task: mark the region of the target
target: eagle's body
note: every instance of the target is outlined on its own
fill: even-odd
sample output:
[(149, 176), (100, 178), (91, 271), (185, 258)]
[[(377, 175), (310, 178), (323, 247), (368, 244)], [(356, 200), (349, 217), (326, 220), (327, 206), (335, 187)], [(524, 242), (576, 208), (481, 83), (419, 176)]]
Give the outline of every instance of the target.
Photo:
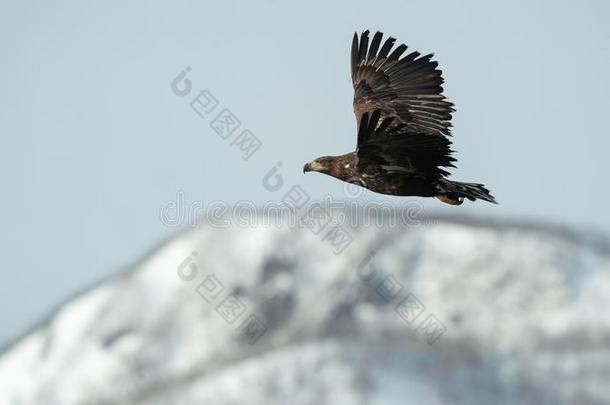
[(351, 53), (352, 80), (354, 87), (354, 106), (358, 127), (357, 150), (346, 155), (321, 157), (305, 165), (304, 171), (317, 171), (380, 193), (401, 196), (437, 197), (444, 202), (455, 205), (461, 204), (464, 197), (471, 200), (480, 199), (495, 202), (487, 189), (481, 184), (455, 182), (445, 178), (450, 174), (441, 167), (454, 167), (455, 158), (451, 157), (450, 122), (453, 106), (442, 94), (442, 78), (436, 62), (431, 61), (432, 55), (421, 57), (419, 53), (413, 52), (401, 58), (407, 47), (401, 44), (392, 51), (395, 40), (390, 37), (382, 44), (382, 33), (376, 32), (369, 46), (368, 30), (359, 37), (355, 33)]
[(389, 167), (384, 168), (371, 165), (363, 167), (358, 164), (358, 156), (356, 152), (352, 152), (347, 154), (339, 156), (332, 156), (326, 157), (327, 161), (327, 169), (315, 170), (320, 172), (350, 183), (364, 187), (378, 193), (391, 195), (404, 196), (414, 196), (431, 197), (436, 195), (434, 188), (427, 179), (416, 176), (409, 176), (409, 172), (403, 172), (393, 173), (388, 171)]

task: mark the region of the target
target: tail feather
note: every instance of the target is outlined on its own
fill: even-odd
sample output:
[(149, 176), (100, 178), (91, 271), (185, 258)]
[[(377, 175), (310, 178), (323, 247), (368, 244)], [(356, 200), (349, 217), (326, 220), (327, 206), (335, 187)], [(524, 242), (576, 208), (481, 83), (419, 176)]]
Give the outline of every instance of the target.
[(475, 183), (468, 183), (446, 180), (442, 180), (438, 185), (439, 191), (437, 198), (446, 203), (453, 205), (460, 205), (463, 201), (465, 197), (471, 201), (479, 199), (492, 203), (496, 203), (495, 198), (490, 193), (490, 192), (484, 185)]

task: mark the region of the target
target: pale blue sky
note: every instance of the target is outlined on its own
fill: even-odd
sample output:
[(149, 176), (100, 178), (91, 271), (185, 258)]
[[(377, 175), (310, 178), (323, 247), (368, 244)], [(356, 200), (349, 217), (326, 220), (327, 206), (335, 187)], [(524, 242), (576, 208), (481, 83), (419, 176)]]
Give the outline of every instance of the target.
[[(352, 151), (355, 141), (355, 123), (351, 107), (352, 92), (349, 74), (349, 47), (354, 30), (381, 30), (423, 53), (434, 52), (445, 74), (445, 93), (456, 105), (453, 134), (459, 160), (454, 179), (483, 182), (491, 188), (501, 205), (465, 204), (459, 211), (486, 218), (534, 219), (610, 231), (607, 184), (609, 136), (605, 126), (610, 94), (609, 2), (603, 1), (404, 1), (212, 2), (4, 2), (0, 5), (0, 135), (0, 174), (3, 186), (0, 293), (0, 344), (17, 335), (70, 294), (135, 262), (154, 246), (178, 231), (160, 223), (159, 208), (183, 189), (187, 202), (252, 200), (259, 204), (282, 196), (262, 188), (261, 177), (280, 159), (287, 185), (299, 182), (315, 198), (342, 194), (343, 186), (328, 177), (301, 174), (303, 163), (317, 156)], [(261, 150), (247, 162), (189, 108), (190, 96), (179, 98), (170, 91), (171, 80), (188, 65), (194, 92), (207, 88), (264, 142)], [(421, 200), (429, 214), (457, 212), (435, 200)], [(398, 199), (369, 194), (365, 197), (394, 202)]]

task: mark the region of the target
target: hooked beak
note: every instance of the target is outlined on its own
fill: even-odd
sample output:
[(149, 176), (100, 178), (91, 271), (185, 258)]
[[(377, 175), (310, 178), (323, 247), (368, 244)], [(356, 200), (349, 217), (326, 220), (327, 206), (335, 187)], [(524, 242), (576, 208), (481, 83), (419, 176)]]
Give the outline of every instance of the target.
[(315, 160), (304, 165), (303, 172), (312, 172), (310, 171), (325, 173), (326, 171), (326, 167), (322, 164)]

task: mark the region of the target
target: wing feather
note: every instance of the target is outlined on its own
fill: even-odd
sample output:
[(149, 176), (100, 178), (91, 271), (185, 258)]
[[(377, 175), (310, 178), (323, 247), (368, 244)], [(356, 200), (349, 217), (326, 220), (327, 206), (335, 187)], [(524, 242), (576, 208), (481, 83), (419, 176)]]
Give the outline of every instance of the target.
[(455, 167), (453, 163), (457, 160), (452, 156), (451, 143), (448, 138), (440, 134), (430, 134), (406, 132), (407, 123), (396, 123), (396, 117), (384, 117), (379, 109), (363, 114), (359, 123), (357, 156), (359, 170), (366, 173), (375, 173), (380, 175), (409, 173), (411, 175), (423, 177), (430, 180), (439, 179), (449, 173), (442, 167)]
[(415, 132), (425, 134), (450, 135), (451, 119), (454, 105), (443, 96), (443, 85), (442, 71), (438, 69), (438, 63), (432, 60), (434, 54), (422, 55), (415, 51), (402, 56), (409, 49), (403, 43), (394, 48), (395, 40), (392, 36), (384, 40), (382, 32), (376, 32), (370, 41), (368, 29), (359, 36), (355, 33), (352, 41), (351, 60), (352, 78), (354, 89), (354, 110), (359, 124), (363, 114), (378, 110), (381, 117), (394, 117), (394, 125), (404, 124), (406, 132)]

